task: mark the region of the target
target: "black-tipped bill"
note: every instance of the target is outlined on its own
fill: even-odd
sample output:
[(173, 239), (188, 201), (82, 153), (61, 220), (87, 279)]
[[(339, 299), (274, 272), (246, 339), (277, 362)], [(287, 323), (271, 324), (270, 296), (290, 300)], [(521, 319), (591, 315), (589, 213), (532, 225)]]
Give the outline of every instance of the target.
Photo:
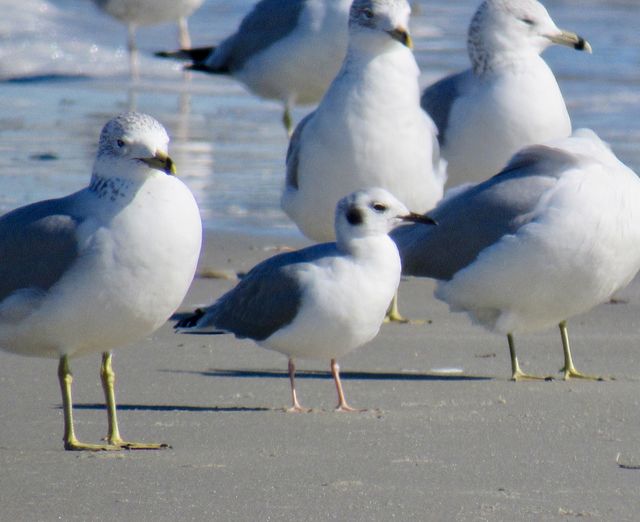
[(417, 223), (432, 225), (438, 225), (437, 221), (425, 214), (422, 214), (411, 212), (409, 214), (399, 217), (403, 221)]
[(582, 37), (573, 32), (569, 31), (562, 30), (560, 34), (549, 36), (549, 39), (555, 44), (571, 47), (575, 49), (580, 51), (584, 51), (590, 54), (592, 53), (592, 49), (590, 44)]
[(393, 38), (393, 39), (401, 43), (410, 49), (414, 48), (413, 47), (413, 43), (411, 38), (407, 30), (400, 27), (386, 32)]
[(161, 151), (157, 151), (153, 157), (147, 158), (138, 158), (150, 167), (154, 169), (160, 170), (164, 172), (169, 175), (176, 175), (177, 171), (175, 165), (173, 161), (168, 155)]

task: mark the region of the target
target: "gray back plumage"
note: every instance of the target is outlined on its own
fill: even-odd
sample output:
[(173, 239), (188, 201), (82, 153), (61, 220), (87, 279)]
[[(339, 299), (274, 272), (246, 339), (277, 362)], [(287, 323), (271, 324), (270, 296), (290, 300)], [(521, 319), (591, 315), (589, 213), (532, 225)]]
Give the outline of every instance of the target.
[(296, 127), (289, 143), (286, 156), (286, 187), (290, 187), (295, 189), (299, 189), (298, 180), (298, 176), (299, 158), (301, 146), (301, 135), (304, 128), (316, 112), (314, 110), (303, 118)]
[(0, 220), (0, 299), (4, 299), (16, 290), (30, 288), (45, 291), (55, 284), (77, 259), (78, 251), (76, 231), (81, 220), (66, 211), (68, 198), (63, 198), (35, 203), (18, 209), (3, 216)]
[(460, 73), (448, 76), (438, 81), (424, 90), (421, 99), (421, 106), (432, 118), (438, 129), (438, 139), (440, 146), (444, 146), (447, 138), (447, 132), (451, 111), (456, 99), (460, 97), (462, 93), (462, 88), (467, 79), (472, 73), (469, 69)]
[(502, 172), (480, 184), (456, 190), (454, 194), (446, 197), (430, 214), (438, 223), (438, 227), (424, 227), (414, 225), (396, 228), (391, 235), (398, 247), (402, 260), (403, 274), (445, 280), (451, 279), (455, 273), (472, 263), (484, 249), (499, 241), (505, 235), (514, 233), (521, 227), (533, 219), (533, 211), (544, 193), (553, 187), (564, 170), (578, 163), (578, 158), (562, 150), (539, 145), (525, 149), (514, 157)]
[(247, 60), (257, 53), (266, 49), (292, 32), (297, 25), (300, 15), (308, 0), (262, 0), (256, 4), (250, 13), (245, 16), (236, 32), (221, 43), (206, 63), (212, 69), (221, 69), (231, 72), (241, 69)]
[(214, 327), (231, 333), (240, 338), (248, 338), (258, 341), (265, 340), (274, 333), (290, 324), (295, 318), (302, 304), (304, 289), (298, 274), (304, 269), (306, 263), (321, 261), (322, 258), (334, 256), (338, 253), (334, 243), (326, 243), (291, 252), (278, 255), (268, 259), (257, 265), (231, 290), (206, 309), (202, 318), (197, 321), (196, 328)]

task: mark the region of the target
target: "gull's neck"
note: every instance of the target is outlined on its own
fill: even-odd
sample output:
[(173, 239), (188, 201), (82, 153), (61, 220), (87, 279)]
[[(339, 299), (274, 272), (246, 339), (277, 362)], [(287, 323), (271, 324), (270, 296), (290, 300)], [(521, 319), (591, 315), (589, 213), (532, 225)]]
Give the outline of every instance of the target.
[(542, 61), (540, 54), (545, 49), (532, 40), (514, 32), (492, 25), (487, 26), (483, 16), (476, 15), (470, 25), (467, 38), (467, 51), (475, 75), (507, 70), (515, 71), (527, 69), (531, 63)]
[(366, 63), (380, 56), (387, 55), (397, 57), (405, 55), (413, 56), (410, 49), (398, 42), (382, 31), (376, 31), (364, 28), (355, 28), (351, 27), (350, 31), (345, 61), (356, 64)]
[[(348, 50), (341, 70), (338, 74), (331, 90), (343, 91), (341, 95), (347, 94), (342, 90), (358, 89), (358, 100), (367, 93), (379, 101), (378, 105), (383, 105), (390, 102), (404, 104), (409, 99), (419, 100), (419, 89), (418, 78), (420, 73), (415, 59), (411, 50), (396, 42), (386, 35), (375, 34), (371, 35), (358, 34), (350, 39)], [(371, 41), (371, 45), (366, 44)]]
[(98, 199), (103, 199), (111, 201), (116, 201), (122, 199), (130, 199), (130, 197), (136, 190), (133, 181), (129, 179), (117, 177), (103, 177), (94, 173), (92, 176), (88, 189), (91, 193), (95, 194)]
[(387, 234), (377, 234), (358, 237), (352, 237), (346, 238), (339, 236), (336, 241), (338, 250), (342, 251), (357, 260), (363, 261), (372, 260), (376, 260), (387, 255), (394, 250), (398, 251), (394, 243)]
[[(133, 167), (130, 172), (122, 173), (121, 166), (117, 165), (112, 165), (107, 162), (101, 162), (94, 165), (91, 179), (87, 190), (99, 199), (110, 202), (120, 202), (123, 204), (130, 202), (148, 178), (153, 175), (153, 171), (147, 167), (142, 165)], [(113, 172), (121, 172), (121, 175), (114, 175)]]
[(489, 74), (500, 71), (507, 71), (516, 72), (526, 70), (530, 68), (532, 63), (544, 62), (538, 52), (534, 48), (518, 49), (514, 48), (497, 51), (490, 51), (483, 49), (479, 46), (469, 44), (469, 56), (474, 74), (479, 75)]

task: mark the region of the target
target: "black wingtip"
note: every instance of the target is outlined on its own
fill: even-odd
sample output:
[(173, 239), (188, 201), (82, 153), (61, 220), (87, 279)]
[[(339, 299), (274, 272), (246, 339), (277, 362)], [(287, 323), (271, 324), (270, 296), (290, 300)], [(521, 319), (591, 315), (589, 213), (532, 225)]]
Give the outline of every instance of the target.
[(198, 71), (203, 72), (211, 74), (229, 74), (229, 69), (225, 67), (217, 68), (213, 68), (209, 66), (202, 62), (196, 62), (192, 64), (185, 66), (185, 70)]
[(174, 326), (174, 329), (180, 329), (191, 328), (195, 327), (200, 319), (205, 315), (205, 310), (198, 308), (191, 314), (178, 320)]
[(153, 53), (156, 57), (173, 59), (186, 61), (203, 62), (215, 51), (215, 47), (209, 46), (207, 47), (202, 47), (187, 49), (181, 49), (173, 51), (160, 51)]

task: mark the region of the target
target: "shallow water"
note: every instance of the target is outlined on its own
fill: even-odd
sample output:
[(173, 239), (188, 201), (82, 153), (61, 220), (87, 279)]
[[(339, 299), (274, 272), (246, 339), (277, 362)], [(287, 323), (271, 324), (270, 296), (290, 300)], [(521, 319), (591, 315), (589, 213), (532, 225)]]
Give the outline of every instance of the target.
[[(152, 51), (175, 47), (175, 28), (170, 25), (139, 30), (142, 77), (136, 85), (129, 79), (124, 27), (97, 11), (89, 0), (24, 0), (18, 3), (0, 0), (7, 7), (0, 22), (0, 179), (0, 212), (43, 198), (60, 196), (81, 188), (88, 180), (99, 131), (106, 120), (116, 113), (133, 108), (152, 114), (166, 126), (172, 139), (170, 150), (182, 177), (197, 196), (206, 228), (292, 234), (297, 231), (279, 207), (287, 141), (280, 122), (281, 108), (277, 103), (256, 99), (232, 80), (200, 74), (185, 75), (177, 64), (152, 57)], [(635, 0), (557, 0), (544, 2), (558, 25), (587, 37), (594, 49), (593, 56), (554, 47), (544, 55), (556, 73), (575, 127), (591, 127), (609, 142), (622, 160), (640, 173), (640, 4)], [(423, 85), (466, 66), (465, 36), (467, 23), (479, 1), (475, 0), (423, 0), (414, 2), (412, 28)], [(232, 31), (255, 0), (208, 0), (190, 21), (194, 45), (213, 44)], [(312, 109), (305, 106), (295, 111), (296, 122)]]

